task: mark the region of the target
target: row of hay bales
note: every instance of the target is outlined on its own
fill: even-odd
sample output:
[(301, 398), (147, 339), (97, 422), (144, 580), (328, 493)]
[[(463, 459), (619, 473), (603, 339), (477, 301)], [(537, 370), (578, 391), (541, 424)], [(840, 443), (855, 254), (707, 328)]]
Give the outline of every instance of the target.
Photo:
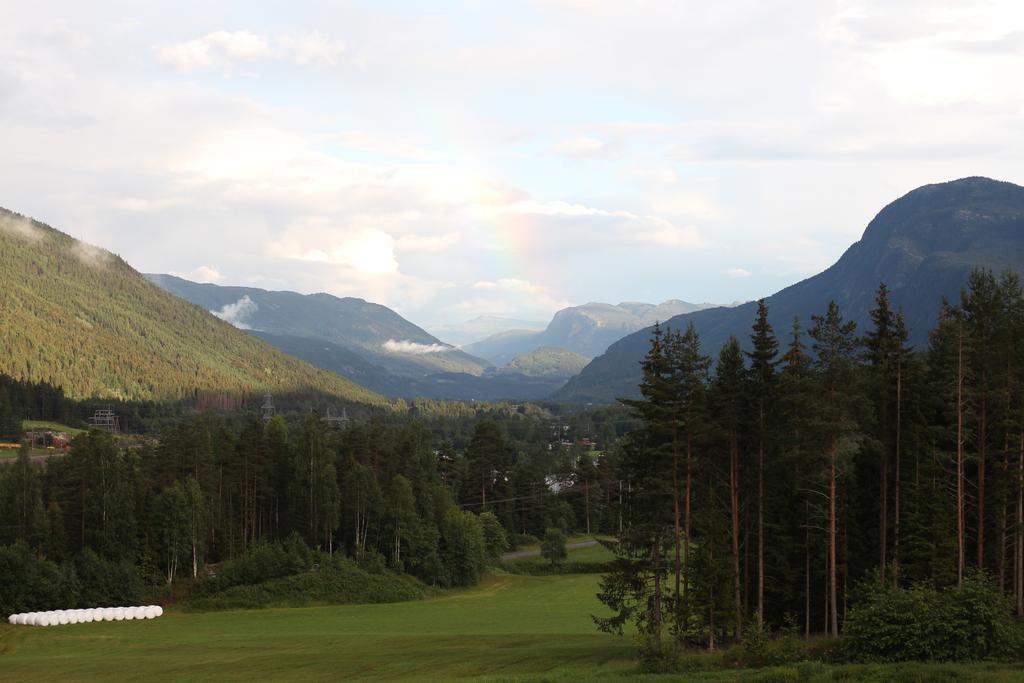
[(164, 608), (154, 605), (147, 606), (93, 608), (87, 609), (59, 610), (13, 614), (8, 617), (9, 624), (16, 625), (50, 626), (108, 621), (115, 621), (152, 619), (162, 616)]

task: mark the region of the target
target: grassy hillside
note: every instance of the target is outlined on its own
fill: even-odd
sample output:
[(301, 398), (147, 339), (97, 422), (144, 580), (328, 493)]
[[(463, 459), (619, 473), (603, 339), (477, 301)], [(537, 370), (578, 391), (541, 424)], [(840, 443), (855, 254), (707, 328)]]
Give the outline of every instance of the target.
[(383, 398), (349, 381), (299, 361), (149, 283), (119, 257), (76, 240), (52, 228), (0, 208), (0, 349), (0, 371), (17, 378), (60, 385), (71, 398), (178, 399), (204, 392), (239, 394), (267, 391), (279, 393), (319, 392), (356, 402), (381, 403)]
[(586, 366), (590, 359), (563, 348), (541, 347), (532, 352), (516, 357), (505, 366), (508, 371), (521, 373), (528, 376), (547, 377), (561, 377), (568, 378), (578, 373)]

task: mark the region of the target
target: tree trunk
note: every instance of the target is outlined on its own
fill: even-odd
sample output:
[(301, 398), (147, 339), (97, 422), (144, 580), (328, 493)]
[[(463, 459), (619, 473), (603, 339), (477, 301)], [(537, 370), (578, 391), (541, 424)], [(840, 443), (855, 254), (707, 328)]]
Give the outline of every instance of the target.
[(830, 518), (829, 523), (829, 551), (830, 593), (829, 597), (830, 605), (830, 632), (833, 637), (838, 637), (839, 633), (838, 618), (837, 566), (837, 522), (836, 517), (838, 438), (834, 433), (832, 436), (830, 474), (829, 497)]
[(685, 491), (684, 514), (683, 557), (683, 600), (686, 602), (689, 585), (689, 544), (691, 525), (691, 494), (692, 472), (692, 439), (690, 434), (687, 434), (687, 446)]
[(1017, 495), (1016, 544), (1016, 561), (1015, 578), (1017, 587), (1016, 596), (1016, 609), (1018, 617), (1024, 617), (1024, 431), (1021, 431), (1019, 441)]
[(680, 517), (679, 494), (678, 465), (677, 438), (676, 429), (673, 425), (673, 494), (674, 516), (674, 537), (673, 541), (674, 551), (674, 577), (675, 581), (674, 592), (674, 597), (677, 608), (680, 604), (681, 578), (682, 571), (680, 555)]
[(585, 512), (586, 516), (586, 529), (588, 536), (591, 532), (590, 515), (589, 481), (586, 480), (585, 479), (584, 484)]
[(898, 586), (899, 576), (900, 525), (900, 494), (901, 472), (901, 428), (902, 406), (902, 363), (900, 358), (897, 358), (897, 382), (895, 440), (894, 500), (893, 566), (893, 584)]
[(735, 620), (735, 637), (738, 642), (742, 639), (743, 627), (742, 629), (743, 610), (741, 590), (739, 541), (740, 525), (739, 496), (739, 457), (736, 434), (731, 434), (730, 439), (730, 493), (732, 525), (732, 538)]
[(956, 484), (957, 506), (957, 544), (958, 548), (957, 579), (958, 588), (962, 587), (964, 571), (965, 558), (964, 479), (964, 451), (963, 428), (963, 385), (964, 381), (963, 358), (963, 331), (961, 322), (959, 329), (958, 340), (958, 357), (956, 387), (957, 434), (956, 438), (957, 456), (957, 480)]
[(987, 416), (986, 379), (983, 371), (982, 376), (978, 443), (978, 450), (977, 515), (977, 544), (976, 563), (978, 569), (982, 569), (984, 565), (985, 525), (985, 492), (987, 448)]
[(662, 613), (661, 594), (661, 548), (660, 537), (656, 536), (654, 540), (653, 554), (654, 558), (654, 600), (652, 620), (653, 633), (656, 641), (660, 642), (661, 638)]
[(765, 421), (763, 400), (759, 406), (759, 412), (760, 432), (758, 448), (758, 507), (757, 534), (758, 538), (757, 561), (758, 565), (757, 596), (757, 622), (759, 627), (763, 626), (765, 573), (764, 536), (764, 425)]
[(809, 638), (811, 631), (811, 563), (809, 503), (805, 501), (805, 607), (805, 637)]

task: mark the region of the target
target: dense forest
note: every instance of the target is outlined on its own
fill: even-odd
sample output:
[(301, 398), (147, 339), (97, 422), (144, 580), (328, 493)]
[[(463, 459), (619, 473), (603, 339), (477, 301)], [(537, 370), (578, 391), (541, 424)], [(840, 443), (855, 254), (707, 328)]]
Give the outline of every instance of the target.
[[(994, 595), (1020, 617), (1024, 609), (1024, 360), (1017, 340), (1024, 330), (1024, 295), (1015, 275), (975, 271), (959, 302), (946, 302), (925, 350), (910, 348), (902, 314), (891, 307), (886, 285), (879, 286), (869, 328), (859, 332), (833, 303), (804, 328), (798, 319), (781, 337), (769, 326), (767, 306), (761, 301), (746, 346), (732, 338), (713, 356), (706, 354), (695, 331), (655, 328), (643, 366), (641, 396), (622, 405), (561, 414), (556, 406), (416, 402), (368, 413), (340, 426), (301, 406), (263, 421), (255, 410), (177, 408), (164, 413), (145, 407), (138, 419), (152, 430), (145, 439), (129, 439), (94, 430), (75, 438), (69, 454), (33, 463), (26, 448), (0, 471), (0, 607), (11, 611), (150, 594), (213, 605), (219, 592), (314, 571), (362, 571), (358, 584), (400, 576), (358, 599), (408, 599), (430, 589), (474, 584), (510, 547), (566, 532), (604, 533), (616, 558), (602, 580), (600, 598), (610, 610), (594, 617), (601, 629), (616, 632), (630, 625), (658, 643), (707, 647), (749, 640), (750, 633), (867, 634), (863, 605), (875, 599), (868, 586), (920, 596)], [(65, 399), (59, 389), (5, 379), (0, 384), (0, 431), (11, 432), (25, 415), (74, 420), (84, 406)], [(293, 594), (313, 589), (304, 583), (289, 586)]]
[[(255, 410), (197, 410), (178, 405), (161, 413), (150, 406), (122, 406), (135, 414), (134, 427), (155, 427), (149, 434), (116, 436), (96, 429), (74, 439), (69, 454), (34, 463), (27, 447), (0, 469), (0, 576), (0, 612), (97, 601), (128, 602), (143, 594), (181, 595), (178, 583), (207, 595), (230, 574), (246, 574), (251, 585), (347, 557), (373, 574), (383, 569), (414, 576), (426, 586), (472, 585), (505, 549), (552, 529), (612, 529), (618, 485), (608, 459), (594, 459), (595, 447), (610, 449), (633, 422), (619, 409), (561, 416), (534, 405), (412, 402), (397, 410), (378, 410), (337, 426), (313, 411), (283, 411), (265, 422)], [(63, 398), (59, 389), (0, 378), (0, 421), (8, 432), (25, 416), (74, 422), (86, 406)]]
[(803, 330), (799, 319), (779, 337), (768, 323), (768, 307), (761, 301), (746, 350), (733, 337), (712, 357), (704, 354), (695, 330), (655, 329), (643, 366), (642, 398), (625, 402), (644, 425), (624, 438), (617, 466), (628, 487), (615, 571), (605, 576), (601, 598), (616, 614), (598, 623), (612, 632), (631, 622), (654, 639), (709, 647), (742, 639), (750, 627), (840, 636), (867, 586), (957, 589), (981, 578), (1011, 598), (1018, 617), (1024, 614), (1024, 349), (1017, 343), (1024, 331), (1024, 298), (1016, 275), (974, 271), (959, 303), (946, 302), (926, 350), (909, 348), (902, 314), (892, 309), (885, 284), (879, 286), (869, 328), (859, 332), (833, 302)]

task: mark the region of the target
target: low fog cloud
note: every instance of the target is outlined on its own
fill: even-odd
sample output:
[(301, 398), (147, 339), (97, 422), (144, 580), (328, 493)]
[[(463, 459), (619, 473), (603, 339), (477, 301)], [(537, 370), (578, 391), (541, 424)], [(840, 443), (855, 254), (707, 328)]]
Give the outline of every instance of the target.
[(251, 326), (247, 321), (258, 309), (258, 305), (247, 294), (236, 302), (231, 304), (227, 304), (220, 309), (215, 311), (210, 311), (213, 315), (231, 324), (237, 328), (245, 330), (252, 330)]
[(384, 350), (393, 353), (418, 354), (425, 354), (438, 353), (452, 350), (451, 347), (441, 344), (423, 344), (405, 340), (399, 341), (390, 339), (383, 344)]

